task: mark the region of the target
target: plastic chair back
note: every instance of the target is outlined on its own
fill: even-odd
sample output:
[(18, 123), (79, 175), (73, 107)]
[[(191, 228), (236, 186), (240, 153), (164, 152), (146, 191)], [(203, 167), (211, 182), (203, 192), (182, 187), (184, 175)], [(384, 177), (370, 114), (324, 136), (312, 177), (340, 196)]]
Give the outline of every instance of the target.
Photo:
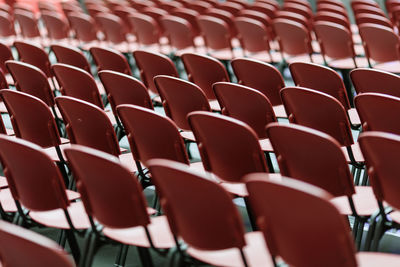
[(108, 48), (95, 47), (91, 47), (90, 52), (97, 66), (98, 71), (106, 70), (110, 70), (118, 72), (129, 75), (132, 75), (130, 67), (126, 58), (123, 54), (115, 50)]

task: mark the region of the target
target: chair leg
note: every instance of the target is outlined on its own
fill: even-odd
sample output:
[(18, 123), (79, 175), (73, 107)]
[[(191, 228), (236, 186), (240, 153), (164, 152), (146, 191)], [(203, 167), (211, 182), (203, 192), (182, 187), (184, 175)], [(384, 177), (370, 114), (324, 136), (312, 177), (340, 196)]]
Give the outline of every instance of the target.
[(355, 241), (358, 252), (359, 250), (360, 252), (362, 240), (364, 229), (365, 222), (363, 221), (359, 223), (359, 224), (356, 241)]
[(185, 145), (187, 153), (190, 161), (191, 160), (193, 159), (190, 149), (190, 147), (191, 141), (187, 140), (184, 140)]
[(274, 173), (275, 172), (272, 161), (271, 155), (272, 154), (268, 152), (264, 152), (264, 153), (266, 160), (268, 169), (270, 173)]
[(356, 168), (355, 173), (354, 184), (356, 185), (360, 185), (360, 178), (362, 169)]
[(372, 238), (374, 235), (376, 227), (376, 215), (372, 215), (370, 219), (370, 223), (367, 234), (364, 246), (364, 251), (370, 251), (371, 248)]
[(67, 230), (62, 229), (60, 232), (57, 243), (62, 247), (65, 248), (66, 242), (66, 235), (65, 231)]
[(351, 107), (354, 107), (354, 103), (353, 99), (354, 97), (352, 89), (352, 82), (351, 84), (349, 73), (350, 73), (349, 70), (342, 69), (341, 71), (342, 77), (347, 93), (349, 102)]
[(74, 233), (73, 230), (69, 229), (67, 230), (65, 230), (66, 237), (68, 241), (72, 254), (72, 255), (74, 259), (77, 264), (80, 262), (80, 250)]
[(380, 241), (384, 234), (386, 230), (385, 227), (385, 221), (382, 217), (381, 220), (378, 220), (374, 236), (372, 241), (371, 250), (372, 251), (378, 251), (378, 249)]
[(253, 231), (256, 231), (258, 227), (257, 227), (254, 217), (252, 213), (251, 207), (248, 202), (248, 198), (246, 197), (244, 197), (245, 204), (249, 219), (250, 223), (251, 226)]
[(129, 245), (125, 245), (123, 251), (122, 250), (122, 255), (121, 259), (120, 266), (125, 266), (125, 264), (129, 248)]
[(137, 247), (138, 252), (141, 263), (143, 267), (152, 267), (154, 266), (152, 260), (150, 253), (148, 248), (141, 247)]
[(94, 256), (96, 249), (98, 238), (98, 236), (94, 233), (92, 231), (88, 231), (86, 244), (85, 245), (85, 250), (80, 262), (79, 267), (88, 267), (92, 266), (92, 264)]

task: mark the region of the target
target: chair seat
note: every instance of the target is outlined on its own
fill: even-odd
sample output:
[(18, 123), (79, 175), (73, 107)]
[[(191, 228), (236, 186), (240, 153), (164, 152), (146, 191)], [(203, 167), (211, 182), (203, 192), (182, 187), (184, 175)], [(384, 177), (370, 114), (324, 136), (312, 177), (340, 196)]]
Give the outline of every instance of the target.
[[(355, 189), (356, 193), (353, 195), (353, 199), (357, 213), (361, 216), (369, 216), (375, 212), (379, 209), (377, 201), (373, 192), (372, 187), (366, 186), (356, 186)], [(331, 200), (331, 201), (338, 209), (341, 214), (348, 215), (352, 214), (349, 203), (348, 199), (345, 195), (340, 197), (337, 197)]]
[(276, 117), (279, 118), (287, 118), (287, 115), (285, 109), (283, 105), (276, 105), (278, 106), (273, 106), (273, 109)]
[(204, 168), (203, 163), (200, 161), (196, 162), (190, 163), (189, 167), (192, 171), (197, 172), (203, 174), (206, 172)]
[(356, 109), (354, 108), (352, 108), (347, 111), (351, 124), (356, 126), (361, 125), (360, 117), (359, 116)]
[(392, 62), (387, 62), (374, 65), (373, 68), (389, 72), (394, 73), (400, 73), (400, 61), (390, 61)]
[(120, 162), (121, 160), (122, 165), (129, 169), (130, 172), (134, 173), (138, 170), (134, 159), (132, 153), (124, 153), (119, 156)]
[(260, 139), (259, 141), (262, 151), (267, 152), (273, 152), (273, 148), (269, 139), (267, 138), (263, 139)]
[(358, 266), (363, 267), (372, 267), (379, 266), (392, 267), (396, 267), (400, 266), (400, 255), (390, 254), (386, 253), (372, 252), (360, 252), (355, 255), (357, 256), (356, 257), (358, 262)]
[(12, 75), (8, 73), (6, 74), (5, 75), (6, 80), (9, 85), (14, 85), (14, 81), (12, 76), (10, 76)]
[[(55, 148), (56, 147), (50, 147), (48, 148), (44, 148), (44, 152), (54, 161), (56, 162), (60, 161), (60, 159)], [(61, 150), (63, 158), (66, 159), (64, 152), (65, 147), (66, 148), (68, 148), (72, 145), (69, 143), (64, 143), (59, 146)]]
[(246, 57), (269, 63), (278, 63), (282, 61), (282, 57), (280, 53), (275, 51), (270, 51), (270, 55), (267, 51), (263, 52), (255, 52), (257, 53), (246, 52)]
[[(147, 237), (145, 233), (144, 227), (140, 226), (135, 227), (120, 229), (116, 229), (105, 227), (103, 230), (103, 234), (111, 239), (118, 241), (118, 242), (130, 245), (142, 247), (150, 247)], [(169, 227), (168, 221), (166, 216), (160, 216), (156, 217), (150, 217), (151, 223), (148, 227), (154, 246), (158, 248), (170, 248), (175, 246), (174, 239)]]
[(400, 211), (396, 210), (392, 212), (389, 215), (390, 218), (397, 223), (399, 223), (400, 225)]
[(183, 138), (190, 141), (194, 142), (196, 141), (194, 135), (192, 131), (188, 131), (184, 130), (180, 132), (180, 134), (182, 137)]
[(221, 111), (221, 108), (217, 100), (215, 99), (213, 100), (209, 100), (209, 104), (212, 111)]
[(7, 187), (8, 185), (6, 178), (4, 176), (0, 176), (0, 188)]
[(208, 53), (210, 56), (215, 58), (219, 60), (226, 61), (232, 60), (238, 57), (241, 57), (242, 55), (242, 54), (241, 50), (237, 49), (233, 49), (233, 50), (226, 48), (227, 49), (215, 50), (210, 50)]
[[(357, 162), (363, 163), (364, 161), (364, 159), (360, 148), (358, 143), (356, 143), (351, 146), (351, 149), (353, 153), (354, 157)], [(346, 147), (341, 147), (343, 152), (344, 152), (345, 156), (347, 161), (350, 162), (350, 159), (348, 154), (347, 151)]]
[(67, 189), (66, 191), (68, 199), (71, 200), (75, 200), (80, 198), (80, 193), (79, 193), (75, 191), (69, 190)]
[[(41, 224), (45, 226), (50, 227), (61, 229), (71, 229), (67, 221), (64, 213), (62, 209), (55, 209), (57, 210), (45, 211), (31, 211), (29, 215), (32, 219)], [(74, 202), (69, 205), (68, 209), (72, 222), (73, 226), (77, 229), (86, 229), (90, 227), (90, 223), (82, 202), (80, 201), (78, 202)]]
[(12, 196), (11, 191), (7, 188), (5, 189), (1, 189), (0, 192), (0, 205), (5, 212), (17, 212), (17, 208), (14, 200)]
[[(199, 260), (214, 266), (239, 267), (243, 267), (244, 265), (240, 253), (239, 249), (233, 248), (215, 251), (208, 251), (196, 249), (192, 247), (187, 248), (187, 253), (191, 256)], [(252, 232), (245, 235), (246, 244), (247, 244), (244, 248), (244, 253), (249, 267), (252, 266), (261, 266), (265, 267), (274, 266), (271, 259), (268, 249), (265, 243), (264, 238), (261, 232)]]
[(105, 112), (111, 123), (113, 125), (117, 124), (116, 119), (112, 111), (113, 110), (105, 110)]
[[(328, 60), (328, 63), (329, 67), (336, 69), (343, 70), (351, 70), (355, 68), (357, 68), (356, 67), (352, 58), (345, 58), (347, 59)], [(357, 67), (362, 68), (360, 67), (367, 68), (368, 66), (368, 62), (366, 58), (364, 57), (357, 57), (355, 58), (357, 66)]]
[(0, 104), (0, 113), (8, 113), (8, 111), (3, 101), (1, 101)]
[(323, 65), (324, 63), (322, 55), (318, 54), (313, 54), (312, 57), (312, 62), (309, 55), (307, 54), (303, 54), (305, 55), (293, 56), (285, 56), (286, 62), (289, 64), (296, 62), (305, 62), (318, 64)]

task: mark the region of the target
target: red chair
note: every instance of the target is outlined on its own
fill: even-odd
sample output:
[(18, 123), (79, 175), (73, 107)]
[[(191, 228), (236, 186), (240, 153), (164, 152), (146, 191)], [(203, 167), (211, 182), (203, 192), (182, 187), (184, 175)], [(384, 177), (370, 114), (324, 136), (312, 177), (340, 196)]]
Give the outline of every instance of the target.
[[(247, 9), (249, 10), (256, 11), (262, 13), (266, 15), (270, 18), (272, 19), (275, 18), (276, 12), (277, 12), (277, 8), (276, 7), (269, 4), (258, 2), (256, 2)], [(244, 11), (243, 9), (241, 12)]]
[(357, 26), (365, 23), (369, 23), (381, 25), (386, 27), (394, 29), (392, 22), (388, 19), (388, 18), (377, 15), (366, 13), (359, 13), (361, 14), (357, 14), (355, 18)]
[[(165, 160), (149, 160), (151, 174), (160, 193), (162, 206), (168, 218), (172, 232), (176, 238), (182, 239), (189, 247), (184, 251), (192, 257), (213, 266), (273, 266), (260, 232), (245, 233), (242, 220), (235, 206), (232, 202), (232, 197), (219, 185), (211, 180), (206, 176), (192, 173), (185, 165)], [(184, 257), (182, 245), (177, 244), (180, 256)], [(207, 197), (203, 198), (206, 192)]]
[(19, 26), (22, 37), (28, 39), (35, 39), (40, 42), (41, 35), (39, 29), (37, 25), (37, 20), (33, 17), (31, 12), (26, 11), (22, 10), (15, 10), (14, 15), (14, 17)]
[(290, 122), (309, 127), (323, 132), (330, 135), (339, 142), (339, 143), (347, 153), (349, 162), (358, 169), (363, 167), (362, 163), (363, 159), (362, 155), (359, 150), (358, 145), (354, 142), (347, 114), (342, 104), (335, 98), (325, 93), (319, 92), (315, 90), (298, 87), (287, 87), (281, 90), (281, 96)]
[(96, 14), (95, 20), (99, 25), (101, 30), (105, 36), (105, 41), (107, 41), (109, 45), (120, 52), (125, 53), (131, 52), (132, 48), (132, 44), (127, 40), (126, 32), (122, 22), (118, 16), (111, 14), (104, 13)]
[(303, 6), (309, 9), (310, 11), (312, 8), (310, 4), (311, 3), (306, 0), (287, 0), (286, 2), (285, 0), (284, 6), (290, 3), (291, 4), (295, 4)]
[(227, 1), (226, 1), (219, 4), (218, 8), (229, 12), (233, 15), (236, 16), (243, 8), (243, 6), (239, 4)]
[(309, 20), (312, 19), (312, 15), (313, 16), (311, 8), (297, 3), (289, 2), (285, 3), (282, 8), (284, 11), (288, 11), (296, 13), (301, 15), (305, 17)]
[(67, 64), (67, 65), (71, 65), (84, 70), (88, 72), (89, 73), (91, 73), (91, 67), (87, 59), (83, 53), (78, 49), (74, 47), (57, 44), (53, 44), (50, 48), (53, 52), (56, 58), (58, 63)]
[[(0, 252), (2, 256), (2, 264), (6, 266), (49, 266), (72, 267), (75, 265), (70, 260), (65, 252), (56, 243), (45, 237), (36, 233), (3, 221), (0, 221)], [(21, 257), (21, 253), (23, 253), (23, 257)]]
[(106, 70), (110, 70), (118, 72), (129, 75), (133, 75), (132, 74), (130, 67), (126, 58), (123, 54), (116, 50), (108, 48), (95, 47), (91, 47), (89, 51), (93, 57), (95, 63), (98, 71)]
[(194, 35), (196, 36), (200, 35), (200, 31), (199, 26), (197, 22), (197, 19), (200, 14), (196, 11), (194, 10), (181, 7), (180, 8), (176, 8), (171, 10), (170, 14), (174, 16), (180, 17), (188, 21), (191, 25), (193, 32)]
[(49, 39), (53, 41), (68, 41), (69, 37), (69, 29), (68, 22), (61, 15), (56, 12), (52, 11), (53, 12), (47, 11), (45, 12), (41, 12), (41, 17), (43, 21), (46, 28)]
[(335, 4), (327, 3), (317, 4), (317, 11), (320, 12), (329, 12), (337, 14), (342, 16), (348, 18), (348, 14), (346, 9), (344, 6), (340, 6)]
[(47, 78), (50, 78), (54, 76), (51, 70), (51, 64), (49, 60), (48, 55), (42, 48), (35, 45), (31, 43), (25, 42), (15, 41), (14, 45), (18, 52), (20, 62), (21, 61), (30, 64), (39, 68), (45, 74)]
[(0, 36), (3, 38), (2, 43), (8, 46), (11, 46), (13, 42), (14, 42), (16, 37), (16, 33), (14, 28), (14, 24), (12, 16), (8, 13), (1, 11), (0, 12)]
[[(237, 30), (235, 26), (234, 20), (234, 16), (230, 13), (224, 10), (223, 10), (216, 8), (210, 8), (212, 9), (208, 9), (205, 15), (217, 18), (223, 20), (227, 25), (229, 29), (230, 34), (232, 37), (236, 37), (237, 35)], [(233, 39), (233, 45), (235, 45), (235, 39)]]
[[(353, 108), (351, 108), (350, 101), (353, 102), (353, 96), (347, 94), (346, 88), (343, 82), (341, 77), (333, 70), (323, 66), (315, 64), (309, 63), (296, 62), (291, 64), (290, 64), (289, 68), (294, 82), (296, 86), (298, 86), (313, 89), (325, 93), (334, 97), (340, 102), (347, 112), (350, 120), (351, 124), (357, 127), (360, 125), (360, 120), (358, 116), (357, 111)], [(353, 94), (351, 91), (349, 93)]]
[(113, 71), (105, 70), (98, 73), (100, 79), (105, 89), (110, 105), (115, 116), (117, 117), (116, 106), (123, 104), (131, 104), (141, 106), (150, 109), (154, 109), (147, 89), (142, 82), (128, 75)]
[(129, 18), (129, 16), (133, 15), (137, 13), (137, 11), (136, 9), (125, 6), (117, 6), (117, 7), (113, 9), (113, 14), (119, 17), (122, 22), (125, 29), (123, 30), (127, 33), (132, 33), (133, 28), (132, 27)]
[(348, 32), (352, 33), (352, 31), (350, 23), (348, 18), (342, 15), (331, 12), (325, 11), (318, 11), (314, 16), (314, 23), (317, 22), (330, 22), (338, 24), (342, 26), (348, 30)]
[[(334, 266), (371, 266), (372, 262), (389, 266), (396, 266), (400, 258), (396, 255), (378, 253), (356, 252), (354, 245), (348, 233), (348, 223), (330, 202), (331, 195), (323, 190), (305, 183), (287, 178), (280, 182), (272, 182), (267, 175), (260, 174), (248, 175), (246, 186), (249, 193), (249, 201), (258, 223), (259, 228), (263, 233), (271, 255), (276, 260), (278, 256), (287, 263), (294, 266), (308, 266), (312, 267), (329, 265)], [(294, 220), (299, 225), (301, 230), (289, 233)], [(277, 205), (266, 205), (273, 201)], [(325, 243), (320, 242), (322, 236)], [(304, 244), (304, 240), (309, 241)]]
[[(175, 241), (170, 231), (166, 216), (148, 217), (155, 211), (148, 208), (142, 189), (135, 176), (119, 162), (118, 158), (97, 150), (75, 145), (65, 152), (74, 174), (78, 180), (78, 189), (82, 194), (82, 198), (85, 199), (84, 204), (91, 222), (92, 230), (86, 242), (86, 251), (85, 256), (82, 260), (84, 266), (91, 266), (95, 251), (103, 242), (105, 237), (122, 244), (124, 250), (131, 246), (136, 246), (139, 250), (140, 259), (143, 265), (152, 265), (151, 257), (147, 248), (151, 248), (155, 250), (167, 249), (175, 246)], [(115, 265), (124, 265), (125, 257), (119, 254)], [(94, 219), (103, 226), (100, 232), (94, 223)]]
[(14, 59), (11, 51), (10, 47), (9, 47), (2, 43), (0, 43), (0, 68), (3, 73), (4, 74), (6, 75), (7, 83), (12, 84), (14, 83), (12, 79), (8, 74), (9, 74), (8, 70), (6, 67), (5, 62), (8, 60), (12, 60)]
[(216, 100), (215, 94), (212, 89), (212, 85), (216, 82), (229, 82), (229, 77), (227, 72), (223, 64), (219, 61), (211, 57), (203, 55), (191, 53), (184, 53), (181, 57), (183, 63), (187, 74), (188, 74), (188, 80), (194, 83), (200, 87), (203, 91), (209, 100), (210, 104), (212, 110), (221, 110)]
[(363, 13), (371, 14), (383, 17), (387, 17), (386, 16), (383, 10), (379, 7), (375, 7), (371, 5), (359, 4), (359, 5), (352, 6), (354, 15), (356, 16)]
[(377, 93), (386, 94), (398, 97), (400, 97), (400, 80), (399, 76), (391, 73), (374, 69), (360, 68), (354, 70), (350, 72), (350, 77), (354, 86), (355, 90), (357, 94), (368, 93)]
[[(9, 186), (17, 207), (19, 214), (25, 223), (28, 223), (28, 219), (34, 221), (40, 225), (62, 230), (65, 234), (71, 249), (75, 262), (79, 262), (80, 254), (79, 247), (75, 235), (76, 231), (87, 229), (90, 225), (87, 215), (81, 201), (75, 202), (70, 202), (70, 199), (74, 200), (79, 197), (79, 194), (66, 190), (62, 176), (59, 170), (50, 157), (45, 154), (40, 147), (27, 141), (2, 135), (0, 138), (0, 156), (2, 160), (3, 169), (7, 170), (6, 175)], [(22, 209), (22, 206), (30, 211), (28, 213)]]
[(263, 13), (258, 11), (246, 10), (242, 10), (240, 13), (238, 18), (248, 18), (256, 20), (264, 25), (268, 32), (268, 36), (272, 39), (275, 39), (275, 37), (274, 33), (272, 29), (272, 22), (270, 17)]
[(400, 128), (397, 123), (398, 113), (400, 110), (400, 98), (389, 95), (377, 93), (365, 93), (358, 95), (355, 99), (355, 105), (359, 113), (363, 128), (363, 132), (368, 131), (377, 131), (391, 133), (396, 134), (400, 134)]
[(384, 26), (368, 23), (359, 25), (359, 29), (368, 61), (369, 67), (372, 67), (383, 70), (396, 73), (399, 72), (400, 55), (399, 48), (400, 40), (397, 34), (391, 29)]
[(310, 20), (306, 17), (300, 14), (290, 11), (280, 10), (282, 11), (277, 11), (276, 14), (275, 19), (281, 18), (279, 19), (285, 19), (299, 23), (305, 27), (309, 32), (310, 36), (310, 38), (312, 38), (311, 34), (312, 28), (312, 24)]
[(239, 84), (258, 90), (266, 96), (273, 106), (275, 115), (278, 117), (285, 117), (287, 116), (283, 107), (279, 92), (285, 85), (284, 79), (279, 71), (273, 66), (269, 64), (259, 61), (251, 59), (241, 58), (240, 59), (236, 59), (231, 62), (231, 65)]
[(178, 72), (173, 62), (168, 57), (161, 54), (148, 52), (141, 50), (135, 50), (133, 54), (136, 64), (140, 72), (141, 79), (144, 84), (152, 94), (158, 94), (156, 87), (153, 80), (155, 76), (160, 75), (166, 75), (174, 77), (179, 77)]
[(139, 45), (145, 48), (148, 46), (155, 45), (161, 50), (160, 37), (161, 39), (161, 30), (160, 26), (156, 20), (152, 17), (144, 14), (136, 13), (138, 14), (131, 14), (128, 18), (132, 26), (132, 31), (135, 35)]
[(88, 15), (84, 13), (76, 12), (70, 12), (67, 17), (71, 27), (75, 34), (75, 38), (80, 42), (80, 47), (81, 45), (84, 50), (88, 50), (93, 44), (98, 44), (99, 41), (97, 35), (97, 27), (93, 19)]

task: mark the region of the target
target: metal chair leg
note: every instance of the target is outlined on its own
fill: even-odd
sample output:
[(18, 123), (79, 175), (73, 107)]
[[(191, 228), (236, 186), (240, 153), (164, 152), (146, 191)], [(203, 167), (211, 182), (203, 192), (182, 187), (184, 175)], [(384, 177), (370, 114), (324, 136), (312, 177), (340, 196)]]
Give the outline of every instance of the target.
[(80, 261), (80, 250), (75, 236), (73, 230), (68, 229), (70, 230), (65, 230), (66, 237), (68, 241), (72, 254), (73, 257), (77, 265)]
[(152, 267), (154, 266), (152, 260), (150, 253), (148, 248), (141, 247), (137, 247), (138, 252), (141, 263), (143, 267)]
[(374, 236), (372, 242), (371, 247), (371, 251), (378, 251), (378, 249), (380, 241), (384, 234), (386, 230), (385, 227), (385, 219), (383, 218), (380, 219), (382, 220), (378, 220)]

